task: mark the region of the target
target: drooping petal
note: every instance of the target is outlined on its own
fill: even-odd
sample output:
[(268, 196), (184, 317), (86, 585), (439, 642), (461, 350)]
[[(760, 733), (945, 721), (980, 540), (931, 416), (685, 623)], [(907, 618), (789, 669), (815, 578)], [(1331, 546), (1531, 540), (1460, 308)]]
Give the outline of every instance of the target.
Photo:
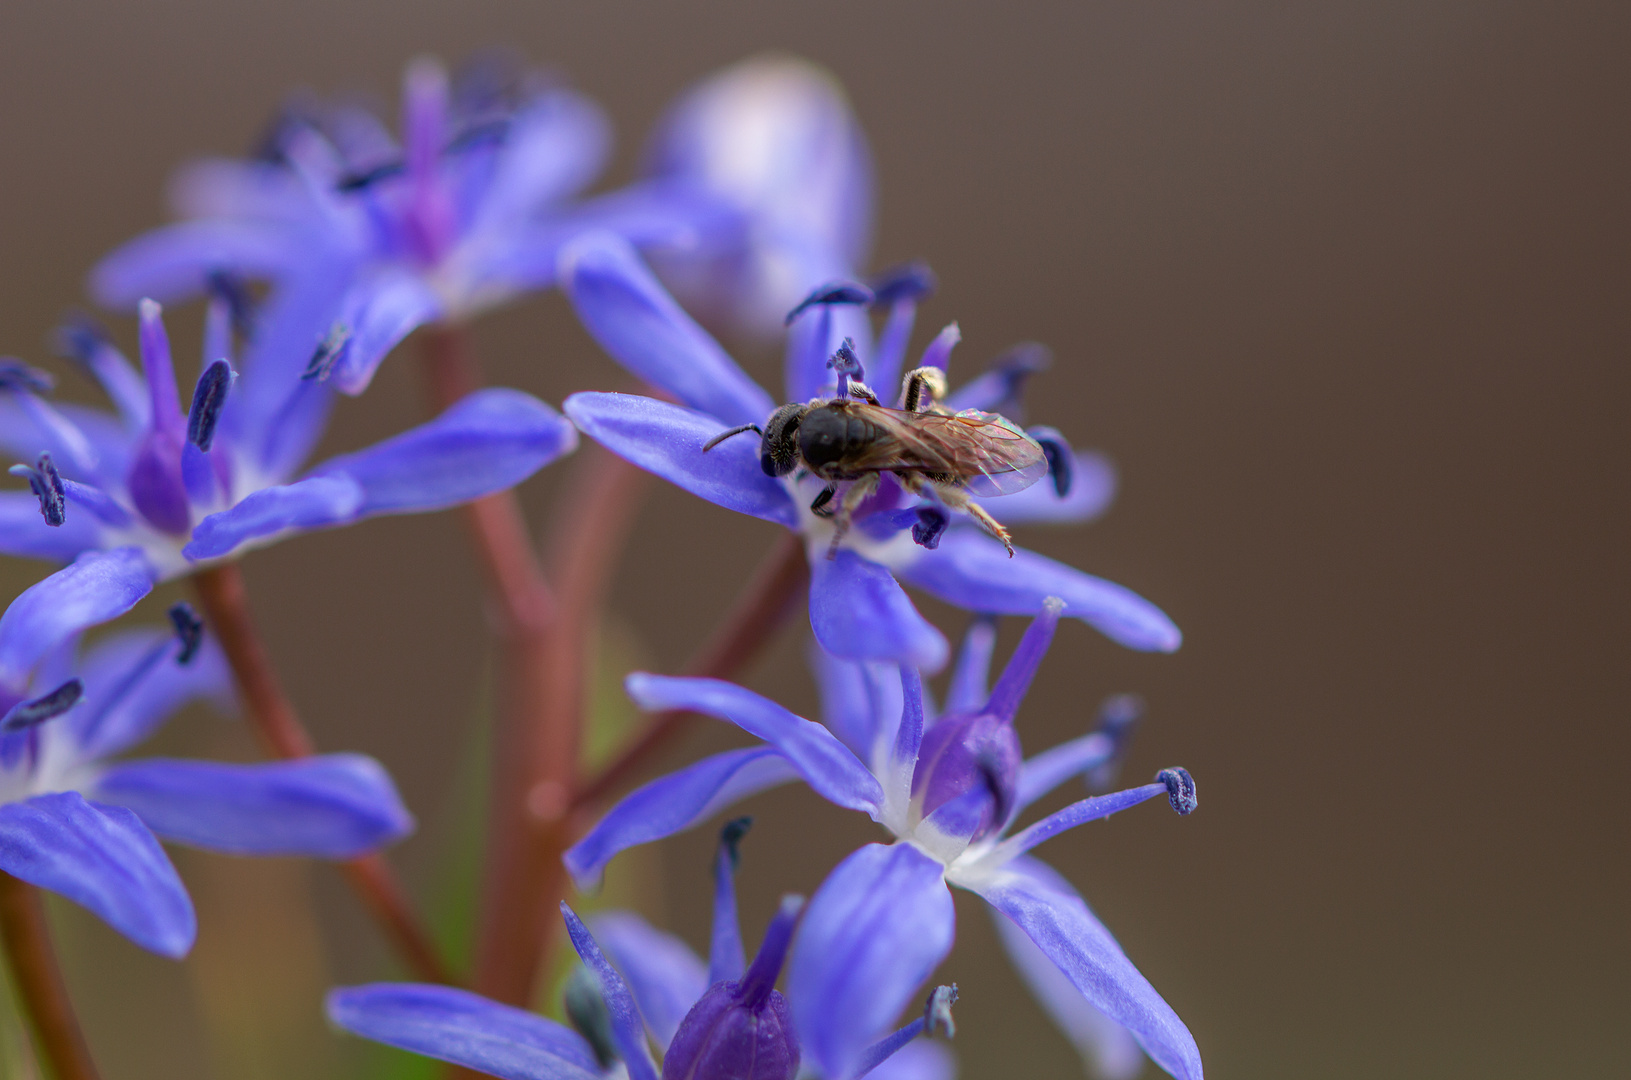
[(394, 266), (376, 271), (348, 291), (336, 317), (351, 333), (350, 344), (343, 357), (334, 367), (327, 382), (342, 393), (357, 395), (366, 389), (379, 365), (392, 348), (418, 327), (438, 320), (445, 314), (442, 301), (417, 272)]
[(613, 1042), (631, 1080), (657, 1080), (657, 1071), (650, 1057), (645, 1036), (645, 1026), (631, 992), (619, 973), (606, 957), (577, 915), (563, 902), (560, 907), (572, 945), (585, 965), (598, 979), (600, 992), (610, 1017)]
[(98, 799), (133, 809), (154, 832), (168, 840), (228, 854), (352, 858), (408, 835), (414, 823), (384, 769), (372, 758), (354, 754), (329, 754), (294, 761), (242, 764), (163, 759), (142, 760), (115, 765), (100, 777), (95, 788)]
[(1128, 589), (1021, 548), (1010, 559), (1002, 545), (969, 529), (949, 529), (936, 551), (917, 554), (909, 562), (893, 568), (898, 577), (947, 602), (966, 609), (1000, 614), (1036, 615), (1048, 596), (1058, 596), (1066, 602), (1065, 615), (1088, 623), (1118, 643), (1137, 650), (1170, 652), (1178, 648), (1182, 639), (1180, 631), (1163, 612)]
[(952, 947), (955, 917), (952, 900), (944, 884), (944, 866), (908, 844), (869, 844), (847, 857), (828, 877), (808, 904), (789, 966), (787, 995), (805, 1054), (825, 1076), (848, 1077), (864, 1051), (894, 1027), (895, 1022)]
[(193, 700), (206, 697), (227, 713), (234, 707), (233, 681), (224, 656), (212, 636), (206, 636), (196, 655), (185, 665), (175, 662), (179, 646), (173, 635), (152, 629), (106, 636), (89, 648), (77, 668), (86, 690), (83, 704), (63, 718), (86, 759), (104, 759), (138, 744), (178, 710)]
[(384, 983), (332, 990), (326, 997), (327, 1016), (337, 1026), (365, 1038), (509, 1080), (600, 1080), (601, 1074), (591, 1048), (576, 1032), (533, 1013), (497, 1003), (470, 992), (446, 986)]
[(563, 860), (579, 887), (585, 890), (597, 883), (606, 864), (620, 851), (678, 833), (703, 822), (730, 805), (753, 794), (799, 778), (799, 773), (788, 759), (772, 747), (754, 747), (718, 754), (640, 787), (618, 802), (584, 838), (566, 852)]
[(702, 447), (725, 427), (709, 415), (645, 397), (622, 394), (587, 392), (574, 394), (565, 401), (563, 409), (580, 430), (626, 460), (720, 506), (796, 529), (798, 513), (782, 485), (761, 470), (757, 437), (747, 433), (721, 443), (704, 453)]
[(330, 459), (314, 469), (311, 475), (344, 478), (356, 484), (363, 494), (355, 517), (441, 510), (514, 485), (576, 446), (577, 434), (569, 420), (528, 394), (509, 389), (494, 388), (474, 391), (433, 420), (356, 453)]
[(71, 636), (128, 611), (153, 588), (153, 578), (141, 551), (133, 547), (83, 553), (70, 564), (19, 594), (0, 618), (0, 685), (19, 687), (25, 683), (29, 672), (43, 656)]
[(608, 910), (591, 916), (589, 922), (593, 935), (626, 980), (649, 1029), (659, 1046), (666, 1049), (686, 1014), (707, 989), (707, 965), (680, 939), (656, 928), (634, 913)]
[(726, 425), (764, 422), (776, 404), (663, 289), (626, 241), (608, 232), (593, 232), (577, 239), (561, 253), (561, 283), (587, 329), (611, 356), (638, 377), (675, 395), (685, 404), (717, 418)]
[(1035, 998), (1081, 1054), (1089, 1075), (1109, 1080), (1131, 1080), (1142, 1070), (1143, 1054), (1131, 1032), (1092, 1006), (1059, 967), (1012, 921), (993, 908), (989, 908), (1004, 948)]
[(129, 810), (89, 802), (76, 792), (60, 792), (0, 805), (0, 870), (31, 884), (54, 891), (90, 910), (123, 935), (144, 948), (175, 959), (186, 955), (197, 933), (193, 906), (173, 866), (147, 827)]
[(1037, 523), (1083, 523), (1097, 518), (1108, 509), (1116, 494), (1117, 480), (1115, 468), (1108, 458), (1098, 453), (1079, 451), (1073, 454), (1072, 479), (1066, 496), (1059, 496), (1053, 483), (1046, 478), (1010, 495), (981, 499), (980, 504), (1000, 522), (1009, 527)]
[(203, 560), (226, 556), (250, 541), (262, 546), (286, 534), (342, 524), (355, 520), (366, 497), (362, 487), (347, 475), (310, 477), (292, 484), (262, 489), (251, 494), (229, 510), (208, 516), (194, 528), (191, 541), (182, 549), (188, 559)]
[(90, 273), (89, 289), (98, 302), (112, 309), (132, 310), (141, 299), (151, 297), (163, 303), (179, 302), (203, 292), (210, 274), (226, 269), (249, 278), (279, 278), (311, 258), (313, 249), (323, 241), (315, 231), (293, 228), (287, 222), (215, 219), (179, 222), (140, 235), (104, 257)]
[(1089, 1004), (1129, 1030), (1153, 1061), (1179, 1080), (1201, 1080), (1203, 1073), (1198, 1047), (1184, 1024), (1128, 959), (1109, 932), (1058, 875), (1033, 859), (1021, 856), (994, 873), (966, 880), (956, 876), (956, 883), (980, 895), (1005, 916), (1013, 921), (1059, 968)]
[(625, 681), (630, 698), (648, 710), (689, 710), (725, 720), (766, 741), (792, 762), (800, 775), (818, 794), (839, 806), (874, 813), (882, 803), (880, 784), (863, 763), (823, 726), (797, 716), (774, 702), (740, 686), (717, 679), (669, 677), (634, 672)]
[(0, 554), (65, 563), (81, 552), (96, 546), (101, 529), (90, 513), (76, 512), (71, 503), (62, 526), (49, 526), (42, 517), (39, 498), (31, 494), (12, 492), (0, 493)]
[(920, 615), (887, 569), (843, 547), (834, 559), (812, 558), (810, 608), (812, 628), (821, 645), (836, 656), (856, 660), (891, 661), (909, 664), (927, 673), (938, 671), (945, 663), (949, 648), (943, 635)]

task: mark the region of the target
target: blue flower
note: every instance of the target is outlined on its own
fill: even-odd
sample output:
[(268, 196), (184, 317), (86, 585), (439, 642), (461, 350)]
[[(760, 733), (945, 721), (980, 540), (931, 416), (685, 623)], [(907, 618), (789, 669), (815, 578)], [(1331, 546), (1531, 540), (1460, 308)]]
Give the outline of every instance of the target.
[(81, 904), (137, 944), (172, 958), (186, 954), (197, 932), (192, 904), (159, 839), (236, 855), (304, 855), (343, 860), (405, 836), (414, 824), (380, 764), (361, 755), (332, 754), (291, 762), (245, 765), (170, 759), (110, 761), (149, 736), (168, 716), (192, 699), (207, 698), (231, 707), (231, 680), (223, 658), (185, 604), (171, 609), (176, 632), (134, 631), (107, 637), (77, 656), (80, 632), (127, 610), (152, 587), (138, 551), (91, 552), (22, 593), (0, 618), (0, 870)]
[[(765, 475), (753, 439), (731, 439), (704, 453), (703, 446), (727, 428), (764, 423), (777, 405), (662, 288), (625, 241), (605, 233), (582, 236), (563, 251), (562, 284), (590, 332), (610, 354), (633, 373), (677, 398), (680, 404), (624, 394), (579, 393), (562, 407), (581, 430), (621, 456), (712, 502), (796, 530), (806, 543), (812, 569), (810, 610), (816, 637), (834, 655), (864, 660), (899, 660), (931, 671), (943, 665), (948, 651), (944, 637), (915, 610), (896, 578), (966, 610), (1034, 615), (1048, 596), (1062, 596), (1070, 613), (1131, 648), (1170, 651), (1180, 644), (1180, 632), (1161, 611), (1126, 589), (1023, 549), (1010, 558), (1002, 545), (969, 527), (945, 529), (944, 508), (906, 496), (891, 477), (858, 509), (853, 527), (833, 552), (833, 523), (809, 509), (823, 482), (797, 473), (778, 479)], [(851, 286), (822, 288), (796, 312), (788, 347), (786, 400), (797, 402), (832, 395), (836, 384), (828, 365), (841, 333), (852, 339), (874, 387), (889, 387), (899, 380), (918, 297), (928, 288), (926, 272), (910, 267), (867, 289)], [(982, 504), (1002, 523), (1082, 520), (1103, 510), (1113, 488), (1113, 474), (1095, 454), (1061, 456), (1059, 471), (1074, 476), (1066, 495), (1045, 482)], [(1034, 351), (1022, 350), (947, 398), (947, 409), (1012, 407), (1019, 386), (1037, 365)], [(866, 313), (855, 301), (872, 297), (888, 306), (888, 319), (876, 350), (871, 348)], [(921, 364), (943, 369), (957, 334), (954, 324), (928, 345)]]
[[(1079, 1044), (1099, 1049), (1099, 1036), (1133, 1040), (1163, 1068), (1182, 1080), (1200, 1080), (1202, 1067), (1193, 1038), (1067, 881), (1027, 852), (1051, 836), (1164, 794), (1185, 815), (1195, 808), (1194, 784), (1182, 769), (1163, 770), (1154, 783), (1082, 800), (1009, 836), (1019, 813), (1068, 778), (1098, 770), (1115, 759), (1121, 741), (1118, 723), (1023, 761), (1013, 719), (1052, 636), (1062, 605), (1052, 599), (1033, 623), (992, 691), (985, 691), (993, 632), (978, 622), (955, 671), (946, 710), (927, 725), (919, 675), (901, 666), (897, 690), (888, 668), (821, 659), (828, 726), (810, 722), (741, 687), (715, 680), (632, 674), (628, 692), (645, 709), (696, 711), (734, 723), (764, 743), (715, 755), (630, 793), (564, 859), (581, 888), (593, 885), (616, 852), (683, 831), (755, 792), (798, 778), (832, 803), (866, 813), (894, 834), (894, 845), (869, 844), (843, 860), (810, 901), (789, 968), (789, 997), (806, 1054), (828, 1075), (843, 1075), (887, 1026), (950, 950), (955, 929), (949, 883), (977, 893), (1015, 929), (1004, 936), (1022, 972)], [(1126, 1058), (1111, 1042), (1104, 1056)]]
[[(396, 137), (371, 113), (356, 106), (307, 104), (287, 110), (254, 160), (206, 160), (179, 173), (171, 195), (181, 221), (138, 237), (106, 257), (92, 272), (91, 289), (100, 302), (126, 310), (148, 295), (166, 302), (197, 294), (212, 274), (224, 271), (304, 292), (316, 326), (343, 328), (350, 345), (329, 367), (314, 364), (314, 373), (345, 393), (361, 393), (390, 349), (419, 325), (462, 319), (553, 282), (556, 250), (564, 239), (589, 224), (615, 229), (639, 241), (682, 241), (692, 229), (662, 201), (634, 191), (581, 204), (573, 198), (600, 170), (609, 149), (608, 126), (599, 109), (584, 97), (531, 73), (510, 73), (493, 64), (476, 64), (455, 81), (433, 60), (411, 63), (404, 78), (400, 135)], [(301, 364), (313, 357), (309, 340)]]
[(623, 1074), (635, 1080), (658, 1080), (650, 1045), (660, 1051), (661, 1076), (670, 1080), (788, 1080), (817, 1074), (839, 1080), (950, 1080), (955, 1068), (943, 1048), (916, 1037), (935, 1029), (950, 1036), (955, 987), (941, 987), (932, 995), (922, 1017), (866, 1047), (850, 1070), (842, 1073), (800, 1071), (801, 1050), (788, 1001), (774, 987), (804, 908), (803, 897), (785, 896), (751, 965), (746, 962), (738, 925), (734, 884), (736, 845), (748, 822), (744, 819), (726, 826), (715, 861), (715, 905), (709, 958), (706, 963), (677, 938), (656, 929), (632, 913), (611, 910), (592, 917), (593, 933), (565, 903), (561, 907), (572, 943), (586, 967), (567, 986), (566, 1011), (578, 1030), (452, 987), (409, 984), (377, 984), (332, 991), (326, 1004), (331, 1021), (357, 1035), (510, 1080), (591, 1080)]
[(334, 395), (327, 387), (297, 377), (310, 348), (301, 345), (313, 326), (299, 290), (277, 296), (255, 325), (241, 377), (232, 369), (229, 298), (212, 298), (206, 322), (204, 370), (183, 414), (168, 339), (156, 302), (141, 303), (141, 374), (88, 323), (73, 324), (62, 335), (64, 350), (103, 385), (117, 413), (47, 401), (48, 377), (16, 361), (0, 361), (0, 447), (27, 462), (11, 470), (27, 480), (33, 493), (0, 493), (0, 553), (67, 561), (84, 550), (139, 550), (152, 581), (165, 580), (299, 532), (348, 524), (374, 516), (443, 509), (516, 484), (576, 445), (576, 433), (566, 419), (536, 399), (512, 389), (475, 391), (435, 419), (373, 446), (325, 461), (296, 479), (294, 474), (323, 429)]

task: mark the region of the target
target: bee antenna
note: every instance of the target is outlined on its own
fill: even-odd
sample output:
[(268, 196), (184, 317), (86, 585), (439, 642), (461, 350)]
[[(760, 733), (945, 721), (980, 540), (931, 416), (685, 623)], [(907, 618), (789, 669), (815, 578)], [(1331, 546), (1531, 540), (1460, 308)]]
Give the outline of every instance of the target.
[(762, 429), (756, 424), (747, 424), (723, 431), (707, 441), (702, 448), (702, 452), (707, 452), (724, 441), (737, 435), (750, 431), (763, 435)]

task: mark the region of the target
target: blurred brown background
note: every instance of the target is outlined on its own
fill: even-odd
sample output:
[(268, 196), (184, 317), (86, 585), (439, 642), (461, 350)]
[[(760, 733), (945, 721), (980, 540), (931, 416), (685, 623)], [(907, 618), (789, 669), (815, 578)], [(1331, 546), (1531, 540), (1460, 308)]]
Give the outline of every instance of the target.
[[(877, 263), (927, 257), (943, 280), (920, 334), (958, 318), (964, 374), (1016, 339), (1047, 341), (1059, 359), (1033, 399), (1033, 416), (1114, 455), (1124, 488), (1108, 519), (1086, 530), (1028, 530), (1021, 541), (1137, 589), (1170, 611), (1188, 637), (1175, 657), (1133, 656), (1071, 623), (1020, 719), (1032, 750), (1081, 732), (1103, 693), (1136, 689), (1151, 703), (1126, 775), (1181, 762), (1196, 773), (1204, 807), (1187, 821), (1151, 809), (1068, 835), (1043, 852), (1075, 881), (1198, 1037), (1211, 1077), (1623, 1077), (1631, 947), (1626, 921), (1627, 495), (1631, 256), (1631, 8), (1618, 4), (1380, 3), (714, 4), (172, 3), (8, 4), (0, 14), (0, 350), (42, 361), (44, 336), (100, 252), (161, 219), (166, 174), (190, 154), (243, 150), (290, 87), (367, 92), (393, 104), (401, 64), (420, 51), (455, 60), (496, 42), (557, 65), (608, 108), (620, 135), (617, 183), (666, 99), (708, 70), (769, 47), (808, 55), (840, 75), (873, 142), (881, 183)], [(448, 517), (385, 520), (256, 554), (248, 571), (276, 656), (323, 744), (375, 753), (393, 769), (424, 828), (397, 856), (418, 886), (444, 867), (484, 677), (482, 619), (456, 521)], [(315, 988), (386, 971), (368, 927), (326, 869), (179, 855), (202, 912), (201, 946), (184, 966), (150, 958), (72, 910), (60, 917), (77, 993), (108, 1080), (356, 1075), (373, 1060), (324, 1031)], [(658, 671), (678, 668), (774, 531), (657, 486), (613, 603), (615, 621)], [(1023, 994), (975, 903), (960, 904), (958, 1048), (968, 1077), (1078, 1075), (1074, 1054)], [(810, 889), (841, 855), (877, 831), (791, 788), (755, 802), (760, 827), (746, 843), (743, 907), (754, 940), (780, 891)], [(488, 317), (478, 337), (494, 376), (551, 400), (619, 379), (553, 295)], [(697, 833), (625, 872), (646, 909), (702, 942), (708, 835)], [(360, 446), (421, 416), (415, 366), (404, 356), (338, 415), (328, 448)], [(791, 632), (749, 679), (801, 709), (813, 700)], [(249, 744), (227, 724), (199, 716), (175, 726), (163, 748), (242, 755)], [(558, 475), (524, 489), (541, 526)], [(40, 570), (9, 561), (1, 579), (9, 598)], [(693, 739), (676, 761), (729, 740), (715, 727)]]

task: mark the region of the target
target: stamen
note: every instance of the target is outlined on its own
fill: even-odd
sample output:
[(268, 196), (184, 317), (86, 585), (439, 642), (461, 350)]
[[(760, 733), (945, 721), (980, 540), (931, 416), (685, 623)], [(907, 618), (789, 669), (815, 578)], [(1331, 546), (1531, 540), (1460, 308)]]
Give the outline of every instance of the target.
[(942, 329), (933, 341), (926, 348), (919, 366), (934, 367), (943, 371), (947, 369), (950, 355), (953, 349), (961, 340), (960, 328), (956, 322), (952, 322)]
[(323, 382), (327, 381), (336, 365), (341, 362), (349, 351), (352, 340), (352, 331), (344, 323), (335, 322), (317, 347), (302, 376), (303, 380)]
[(185, 602), (178, 602), (170, 607), (167, 613), (181, 644), (181, 648), (176, 657), (177, 664), (185, 666), (193, 660), (201, 646), (205, 630), (204, 624), (190, 605)]
[(1138, 722), (1144, 716), (1145, 701), (1136, 694), (1119, 694), (1106, 697), (1099, 707), (1097, 734), (1102, 735), (1109, 743), (1105, 757), (1100, 763), (1087, 771), (1084, 778), (1090, 789), (1100, 791), (1108, 788), (1114, 780)]
[(205, 368), (196, 385), (188, 420), (187, 439), (202, 452), (210, 452), (217, 424), (229, 389), (236, 376), (229, 362), (224, 359), (218, 359)]
[(946, 407), (956, 412), (970, 407), (998, 413), (1017, 423), (1023, 421), (1024, 411), (1021, 400), (1022, 391), (1031, 376), (1047, 368), (1051, 363), (1051, 351), (1038, 343), (1021, 343), (1000, 354), (981, 375), (960, 387), (947, 401)]
[(79, 701), (83, 693), (83, 685), (80, 679), (72, 678), (52, 691), (35, 699), (20, 703), (7, 712), (0, 724), (0, 731), (10, 733), (34, 727), (66, 712)]
[(768, 998), (780, 973), (795, 930), (805, 905), (805, 898), (790, 894), (783, 897), (778, 912), (767, 929), (759, 951), (740, 983), (738, 993), (741, 1004), (750, 1009), (759, 1009)]
[(1181, 767), (1162, 769), (1156, 776), (1156, 781), (1165, 785), (1172, 808), (1180, 815), (1188, 815), (1197, 808), (1198, 802), (1195, 783), (1187, 770)]
[(740, 860), (739, 843), (752, 827), (754, 819), (750, 816), (743, 816), (729, 822), (721, 829), (720, 840), (721, 850), (726, 854), (733, 872), (739, 868)]
[(951, 1011), (959, 996), (956, 984), (938, 986), (931, 994), (926, 1004), (924, 1016), (926, 1030), (932, 1034), (939, 1034), (948, 1039), (954, 1038), (956, 1027)]
[(727, 823), (721, 830), (719, 846), (714, 859), (715, 891), (709, 955), (709, 985), (741, 978), (745, 963), (733, 876), (739, 865), (739, 843), (753, 823), (751, 817), (742, 817)]
[(862, 1054), (852, 1075), (853, 1080), (861, 1080), (914, 1039), (926, 1033), (940, 1033), (949, 1039), (954, 1036), (955, 1028), (950, 1009), (958, 998), (957, 987), (953, 984), (939, 986), (929, 995), (923, 1015), (875, 1043)]
[(24, 464), (12, 466), (8, 471), (11, 475), (26, 479), (32, 491), (39, 501), (42, 516), (48, 526), (59, 527), (65, 523), (66, 503), (66, 492), (64, 484), (48, 453), (40, 453), (34, 468)]
[(150, 298), (139, 302), (139, 335), (140, 355), (150, 397), (151, 423), (154, 430), (176, 432), (182, 427), (178, 394), (169, 339), (162, 318), (162, 307)]
[(362, 171), (343, 175), (336, 181), (334, 186), (336, 191), (348, 194), (367, 189), (382, 180), (403, 174), (406, 170), (406, 162), (399, 160), (382, 163)]
[(950, 524), (950, 514), (942, 507), (931, 505), (917, 507), (915, 511), (917, 521), (911, 526), (912, 538), (916, 544), (930, 550), (936, 549), (942, 536)]
[(931, 295), (937, 287), (937, 278), (926, 262), (914, 261), (886, 269), (873, 277), (869, 283), (873, 296), (873, 306), (891, 305), (903, 301), (915, 302)]
[(873, 291), (858, 283), (841, 281), (826, 284), (818, 287), (788, 313), (784, 321), (784, 326), (789, 326), (810, 307), (832, 305), (868, 305), (874, 301)]
[(854, 349), (853, 339), (846, 337), (837, 350), (829, 359), (826, 366), (836, 372), (838, 376), (836, 395), (841, 401), (849, 398), (849, 381), (864, 382), (864, 369)]
[(1044, 601), (1043, 610), (1031, 623), (995, 686), (985, 710), (1007, 721), (1011, 721), (1024, 697), (1035, 674), (1050, 645), (1061, 613), (1066, 605), (1059, 597), (1049, 597)]
[(42, 394), (51, 392), (55, 385), (54, 379), (47, 373), (12, 357), (0, 357), (0, 391), (6, 391)]
[(73, 363), (87, 375), (98, 382), (131, 428), (138, 429), (146, 428), (149, 409), (146, 390), (140, 377), (125, 357), (112, 343), (103, 327), (93, 318), (83, 312), (70, 312), (51, 334), (50, 341), (54, 354)]
[[(218, 268), (206, 276), (206, 287), (212, 299), (224, 306), (234, 332), (241, 338), (248, 340), (253, 336), (258, 306), (246, 280), (241, 276)], [(226, 352), (219, 352), (215, 358), (226, 356)], [(211, 358), (206, 352), (206, 360)]]
[(1073, 480), (1074, 456), (1069, 444), (1055, 428), (1044, 426), (1038, 426), (1027, 429), (1026, 433), (1042, 447), (1056, 493), (1062, 499), (1068, 494)]

